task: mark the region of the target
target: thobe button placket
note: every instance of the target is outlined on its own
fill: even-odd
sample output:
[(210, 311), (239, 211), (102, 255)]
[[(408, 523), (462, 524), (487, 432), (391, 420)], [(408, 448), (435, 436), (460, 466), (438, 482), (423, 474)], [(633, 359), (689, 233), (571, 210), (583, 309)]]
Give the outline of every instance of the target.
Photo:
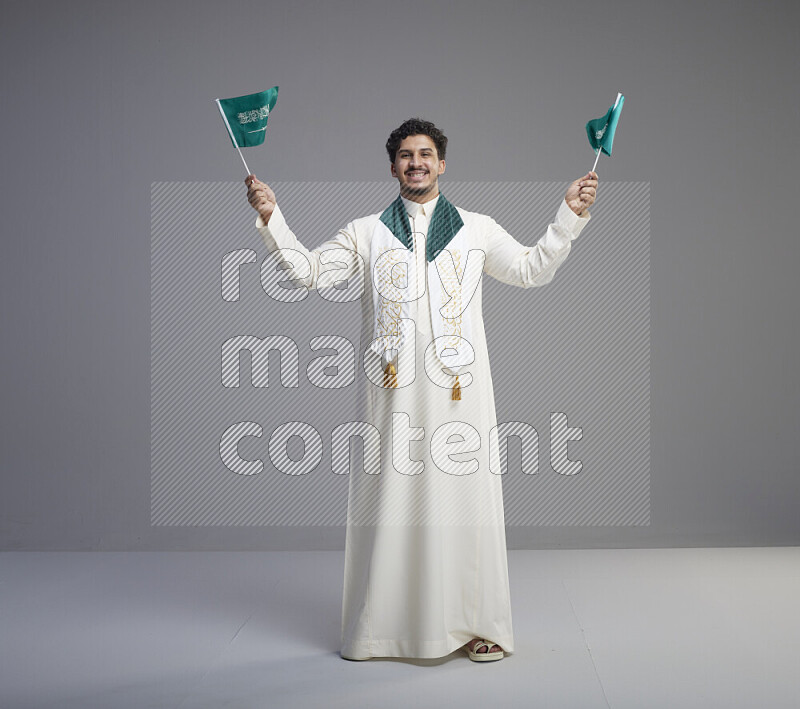
[(414, 218), (415, 246), (414, 244), (418, 283), (418, 292), (425, 292), (422, 296), (416, 300), (417, 326), (418, 331), (425, 337), (432, 337), (432, 332), (430, 324), (429, 303), (429, 295), (427, 285), (427, 272), (426, 245), (428, 226), (428, 220), (421, 206)]
[[(425, 294), (416, 300), (416, 327), (426, 341), (432, 341), (433, 337), (431, 317), (432, 319), (431, 309), (436, 306), (430, 304), (430, 290), (428, 286), (428, 269), (436, 267), (427, 262), (427, 253), (426, 246), (428, 230), (428, 219), (423, 206), (416, 208), (414, 216), (410, 215), (413, 222), (412, 228), (414, 243), (414, 251), (418, 282), (418, 293), (424, 284)], [(461, 400), (461, 389), (459, 379), (456, 374), (451, 396), (452, 400)]]

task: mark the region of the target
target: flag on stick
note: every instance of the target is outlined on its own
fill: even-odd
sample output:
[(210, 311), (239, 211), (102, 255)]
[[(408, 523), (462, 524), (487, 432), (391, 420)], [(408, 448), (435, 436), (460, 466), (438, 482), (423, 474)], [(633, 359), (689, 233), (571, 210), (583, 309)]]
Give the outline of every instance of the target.
[(251, 174), (242, 154), (240, 148), (257, 146), (264, 142), (268, 118), (276, 103), (278, 92), (278, 85), (268, 90), (247, 95), (225, 99), (215, 99), (231, 140), (238, 152), (249, 174)]
[(597, 151), (597, 155), (593, 169), (593, 172), (596, 166), (601, 152), (611, 157), (613, 141), (621, 110), (623, 106), (625, 98), (621, 93), (618, 93), (616, 101), (614, 104), (603, 117), (591, 120), (586, 125), (586, 130), (589, 141), (593, 148)]

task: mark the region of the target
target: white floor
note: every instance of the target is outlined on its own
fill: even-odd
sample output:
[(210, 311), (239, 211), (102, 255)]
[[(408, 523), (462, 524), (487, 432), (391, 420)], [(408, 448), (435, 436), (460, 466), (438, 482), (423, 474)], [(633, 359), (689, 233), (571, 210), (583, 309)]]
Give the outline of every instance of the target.
[(759, 548), (509, 551), (516, 653), (496, 663), (471, 663), (462, 650), (438, 660), (373, 659), (362, 663), (343, 660), (339, 655), (343, 552), (1, 553), (0, 558), (0, 708), (183, 709), (242, 707), (338, 708), (451, 707), (467, 708), (536, 707), (643, 709), (699, 707), (800, 708), (800, 547)]

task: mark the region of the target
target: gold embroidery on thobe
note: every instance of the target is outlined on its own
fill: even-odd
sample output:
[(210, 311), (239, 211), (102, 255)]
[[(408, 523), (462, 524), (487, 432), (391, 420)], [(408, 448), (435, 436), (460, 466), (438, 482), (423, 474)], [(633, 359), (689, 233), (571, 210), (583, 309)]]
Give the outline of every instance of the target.
[[(401, 325), (400, 321), (401, 309), (400, 294), (392, 278), (393, 269), (397, 263), (403, 262), (397, 254), (389, 253), (384, 256), (384, 268), (380, 269), (378, 276), (380, 293), (387, 293), (392, 298), (380, 297), (380, 309), (377, 315), (377, 323), (376, 334), (380, 336), (395, 337), (399, 338), (401, 334)], [(388, 362), (384, 370), (384, 376), (383, 387), (388, 388), (397, 388), (396, 366), (392, 362)]]

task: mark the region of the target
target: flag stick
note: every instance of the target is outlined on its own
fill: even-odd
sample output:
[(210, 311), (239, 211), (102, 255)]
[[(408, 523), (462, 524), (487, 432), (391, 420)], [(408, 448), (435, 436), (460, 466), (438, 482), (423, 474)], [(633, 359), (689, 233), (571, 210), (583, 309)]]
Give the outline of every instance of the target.
[(229, 134), (237, 150), (246, 170), (248, 175), (252, 174), (249, 169), (241, 151), (236, 141), (231, 129), (226, 115), (222, 107), (219, 99), (215, 99)]
[(602, 149), (598, 147), (597, 152), (597, 154), (595, 162), (593, 168), (592, 167), (592, 172), (594, 172), (596, 167), (599, 160), (600, 154), (602, 153)]

